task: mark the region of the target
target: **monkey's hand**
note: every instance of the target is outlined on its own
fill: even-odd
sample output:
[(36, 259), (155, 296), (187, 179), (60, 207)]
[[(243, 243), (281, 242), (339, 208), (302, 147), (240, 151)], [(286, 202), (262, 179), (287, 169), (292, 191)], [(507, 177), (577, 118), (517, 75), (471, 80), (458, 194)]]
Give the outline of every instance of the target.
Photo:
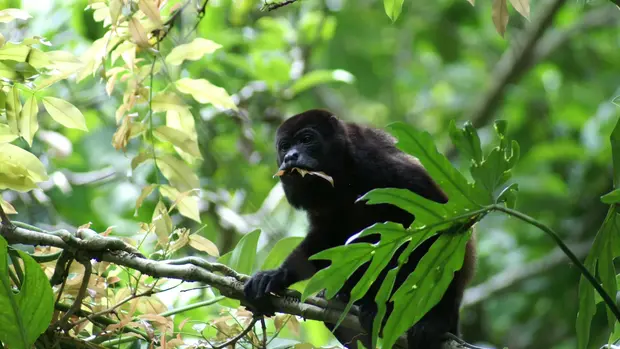
[(283, 268), (279, 268), (277, 269), (260, 271), (253, 275), (244, 285), (244, 294), (247, 301), (248, 308), (256, 315), (274, 316), (275, 308), (268, 297), (269, 293), (279, 293), (289, 286), (287, 282), (289, 272)]

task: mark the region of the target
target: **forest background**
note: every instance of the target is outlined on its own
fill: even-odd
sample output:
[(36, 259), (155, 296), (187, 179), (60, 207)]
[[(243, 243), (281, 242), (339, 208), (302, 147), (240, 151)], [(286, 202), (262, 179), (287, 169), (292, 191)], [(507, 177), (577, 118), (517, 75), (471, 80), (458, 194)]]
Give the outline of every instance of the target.
[[(0, 337), (10, 348), (49, 344), (50, 338), (73, 338), (95, 346), (131, 347), (234, 343), (246, 347), (326, 347), (338, 344), (320, 322), (287, 315), (256, 322), (226, 291), (225, 279), (217, 279), (213, 288), (171, 278), (155, 279), (137, 265), (115, 266), (113, 253), (105, 262), (94, 262), (104, 250), (137, 251), (103, 239), (103, 247), (80, 245), (97, 234), (120, 238), (152, 260), (174, 259), (181, 277), (194, 256), (222, 263), (243, 274), (278, 265), (305, 233), (307, 219), (288, 205), (276, 177), (274, 130), (284, 118), (311, 108), (328, 108), (342, 119), (382, 127), (399, 121), (428, 132), (437, 148), (466, 176), (472, 160), (451, 138), (452, 122), (460, 128), (467, 121), (476, 129), (485, 153), (497, 145), (497, 119), (506, 121), (505, 138), (518, 141), (520, 153), (509, 182), (518, 184), (518, 194), (507, 202), (552, 229), (601, 282), (613, 300), (620, 305), (620, 278), (616, 273), (620, 251), (619, 184), (620, 174), (619, 79), (620, 11), (614, 1), (483, 1), (445, 0), (426, 2), (318, 0), (290, 1), (281, 5), (250, 0), (174, 1), (34, 1), (0, 0), (0, 185), (3, 210), (19, 229), (9, 232), (4, 225), (3, 236), (18, 249), (34, 255), (54, 287), (41, 287), (27, 298), (55, 305), (31, 319), (39, 330), (15, 330), (23, 335)], [(477, 225), (478, 260), (476, 277), (466, 294), (461, 317), (465, 341), (498, 348), (596, 348), (620, 338), (620, 325), (556, 242), (537, 227), (501, 213), (491, 213)], [(18, 288), (26, 283), (22, 272), (36, 273), (14, 250), (1, 249), (9, 269), (0, 262), (0, 278)], [(218, 264), (201, 265), (218, 275), (240, 276)], [(0, 305), (18, 297), (5, 282)], [(26, 319), (17, 309), (11, 316)]]

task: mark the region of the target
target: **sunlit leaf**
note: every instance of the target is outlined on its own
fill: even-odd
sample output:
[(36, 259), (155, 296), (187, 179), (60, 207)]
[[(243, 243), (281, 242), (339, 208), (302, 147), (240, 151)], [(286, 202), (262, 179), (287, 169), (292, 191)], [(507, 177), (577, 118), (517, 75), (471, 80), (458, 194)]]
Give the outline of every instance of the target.
[(31, 49), (29, 46), (21, 44), (15, 44), (9, 42), (0, 48), (0, 60), (9, 60), (19, 62), (25, 62)]
[(137, 213), (139, 209), (142, 205), (144, 200), (150, 195), (157, 186), (156, 184), (150, 184), (142, 188), (141, 193), (137, 200), (136, 199), (135, 211), (134, 215), (137, 215)]
[(158, 165), (162, 173), (171, 184), (181, 192), (199, 188), (200, 186), (199, 180), (195, 173), (190, 169), (186, 163), (170, 155), (165, 155), (157, 158)]
[(619, 118), (610, 136), (611, 149), (612, 153), (613, 175), (613, 182), (616, 189), (620, 188), (620, 118)]
[(17, 214), (18, 213), (14, 207), (8, 202), (4, 200), (3, 199), (1, 195), (0, 196), (0, 206), (7, 215), (13, 214)]
[(23, 20), (27, 20), (33, 17), (30, 14), (23, 10), (15, 8), (9, 8), (1, 11), (0, 12), (0, 23), (8, 23), (16, 19)]
[(620, 203), (620, 188), (614, 190), (609, 193), (604, 195), (601, 197), (601, 201), (606, 204), (616, 204)]
[(110, 16), (110, 20), (112, 25), (116, 25), (120, 16), (122, 12), (123, 5), (124, 5), (122, 0), (109, 0), (109, 5), (108, 5)]
[(15, 292), (11, 287), (8, 271), (9, 267), (7, 253), (8, 244), (4, 238), (0, 235), (0, 309), (2, 309), (2, 316), (0, 316), (0, 340), (5, 346), (17, 349), (30, 349), (36, 340), (49, 326), (54, 309), (53, 292), (47, 277), (37, 262), (25, 252), (17, 251), (23, 263), (24, 271), (19, 292)]
[(200, 251), (205, 252), (214, 257), (219, 257), (219, 251), (216, 245), (211, 241), (197, 234), (191, 234), (190, 237), (189, 245), (195, 249)]
[(0, 189), (11, 189), (23, 192), (37, 188), (36, 183), (48, 180), (48, 176), (44, 166), (39, 159), (31, 153), (21, 148), (9, 143), (2, 143), (0, 146)]
[(157, 28), (163, 27), (163, 23), (161, 18), (159, 9), (154, 1), (155, 0), (139, 0), (138, 4), (140, 9), (153, 23)]
[(88, 131), (84, 117), (80, 110), (72, 104), (62, 99), (47, 96), (43, 98), (42, 101), (46, 110), (55, 121), (66, 127), (71, 128), (79, 129), (84, 131)]
[(187, 110), (188, 106), (184, 103), (182, 99), (178, 94), (170, 92), (162, 92), (153, 96), (153, 98), (151, 102), (151, 106), (154, 112), (167, 112), (173, 110), (179, 112), (184, 112)]
[(404, 210), (414, 215), (417, 221), (421, 221), (427, 224), (432, 224), (447, 218), (446, 206), (424, 198), (407, 189), (387, 188), (378, 188), (370, 191), (358, 199), (358, 201), (369, 200), (365, 203), (369, 205), (376, 204), (382, 204), (387, 203), (395, 205)]
[(53, 62), (48, 58), (47, 53), (35, 48), (31, 48), (31, 50), (28, 56), (27, 62), (35, 68), (38, 69), (47, 68), (51, 68)]
[(11, 142), (17, 138), (18, 138), (18, 135), (14, 133), (13, 132), (10, 127), (6, 124), (0, 124), (0, 143), (6, 143)]
[(227, 265), (238, 272), (246, 274), (252, 274), (257, 246), (261, 231), (257, 229), (243, 236), (232, 251), (222, 256), (218, 260), (218, 262), (223, 263)]
[(208, 80), (202, 79), (183, 78), (176, 81), (175, 85), (180, 92), (193, 95), (192, 96), (198, 103), (210, 103), (220, 108), (237, 110), (237, 107), (230, 96), (224, 88), (218, 87), (212, 84)]
[(450, 137), (454, 145), (461, 153), (465, 153), (475, 164), (481, 164), (483, 157), (481, 147), (480, 139), (477, 132), (471, 123), (467, 122), (461, 130), (457, 128), (454, 120), (451, 120), (449, 127), (449, 131)]
[(506, 0), (493, 0), (492, 7), (492, 19), (496, 29), (499, 34), (504, 37), (505, 32), (507, 25), (509, 17)]
[(201, 222), (199, 208), (198, 203), (198, 199), (196, 196), (188, 195), (188, 192), (182, 193), (173, 187), (166, 185), (161, 185), (160, 190), (162, 195), (175, 203), (178, 210), (180, 214), (193, 220), (199, 223)]
[(134, 43), (141, 47), (149, 47), (148, 38), (147, 32), (138, 19), (132, 16), (128, 22), (128, 28)]
[(168, 142), (186, 152), (197, 158), (201, 159), (202, 157), (196, 141), (191, 139), (188, 135), (181, 131), (167, 126), (159, 126), (152, 131), (155, 137), (164, 142)]
[(157, 236), (158, 241), (160, 246), (164, 247), (168, 244), (169, 240), (169, 236), (172, 232), (173, 228), (173, 224), (171, 218), (168, 213), (168, 210), (161, 199), (156, 206), (153, 212), (152, 218), (152, 222), (154, 226), (154, 230)]
[(316, 70), (309, 72), (293, 83), (287, 92), (290, 94), (290, 98), (302, 92), (321, 84), (333, 82), (343, 82), (351, 84), (355, 79), (353, 75), (347, 71), (339, 69), (335, 70)]
[(211, 54), (223, 46), (210, 40), (202, 38), (195, 38), (192, 42), (174, 47), (165, 59), (166, 63), (173, 65), (180, 65), (185, 60), (190, 60), (195, 61), (207, 54)]
[(9, 126), (12, 133), (17, 135), (19, 134), (18, 121), (20, 117), (21, 113), (22, 107), (19, 97), (19, 89), (15, 86), (11, 86), (7, 94), (7, 98), (5, 103), (6, 113), (7, 122)]
[(384, 7), (385, 11), (388, 16), (394, 23), (401, 13), (404, 0), (384, 0)]
[(21, 116), (19, 120), (19, 132), (20, 136), (24, 138), (31, 147), (34, 137), (39, 127), (37, 116), (39, 110), (37, 101), (35, 96), (33, 95), (26, 101), (21, 112)]

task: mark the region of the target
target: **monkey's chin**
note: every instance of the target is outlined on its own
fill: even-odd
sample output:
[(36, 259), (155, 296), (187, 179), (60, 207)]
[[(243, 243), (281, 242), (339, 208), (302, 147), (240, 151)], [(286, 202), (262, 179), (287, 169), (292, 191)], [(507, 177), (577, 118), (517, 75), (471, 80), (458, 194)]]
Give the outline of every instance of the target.
[(273, 177), (279, 176), (278, 177), (285, 175), (286, 173), (290, 173), (291, 174), (296, 171), (297, 172), (303, 177), (307, 174), (314, 175), (324, 179), (329, 182), (332, 186), (333, 187), (334, 186), (334, 182), (332, 177), (320, 171), (312, 171), (296, 167), (292, 167), (292, 168), (288, 170), (284, 169), (285, 170), (279, 170), (275, 173)]

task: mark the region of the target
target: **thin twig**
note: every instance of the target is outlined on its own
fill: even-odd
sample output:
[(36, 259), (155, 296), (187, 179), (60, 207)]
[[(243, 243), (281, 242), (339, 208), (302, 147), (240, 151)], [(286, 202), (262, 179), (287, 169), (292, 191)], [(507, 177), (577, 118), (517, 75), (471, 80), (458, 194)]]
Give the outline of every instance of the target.
[(261, 10), (263, 10), (272, 11), (277, 9), (294, 3), (298, 1), (296, 0), (285, 0), (285, 1), (278, 3), (269, 3), (265, 2), (261, 8)]
[(261, 317), (260, 321), (261, 323), (262, 334), (263, 338), (262, 342), (263, 346), (263, 349), (266, 349), (267, 347), (267, 332), (266, 325), (264, 317)]
[(84, 256), (79, 256), (81, 257), (76, 258), (80, 264), (84, 265), (84, 273), (82, 278), (82, 282), (79, 290), (72, 305), (69, 309), (63, 316), (56, 324), (60, 327), (66, 332), (75, 326), (67, 320), (78, 310), (81, 308), (82, 302), (85, 297), (89, 282), (92, 271), (92, 265), (89, 258)]
[(258, 322), (260, 318), (258, 317), (254, 317), (251, 322), (242, 332), (228, 340), (219, 345), (213, 346), (212, 349), (221, 349), (230, 345), (236, 344), (236, 343), (250, 332), (256, 323), (257, 322)]

